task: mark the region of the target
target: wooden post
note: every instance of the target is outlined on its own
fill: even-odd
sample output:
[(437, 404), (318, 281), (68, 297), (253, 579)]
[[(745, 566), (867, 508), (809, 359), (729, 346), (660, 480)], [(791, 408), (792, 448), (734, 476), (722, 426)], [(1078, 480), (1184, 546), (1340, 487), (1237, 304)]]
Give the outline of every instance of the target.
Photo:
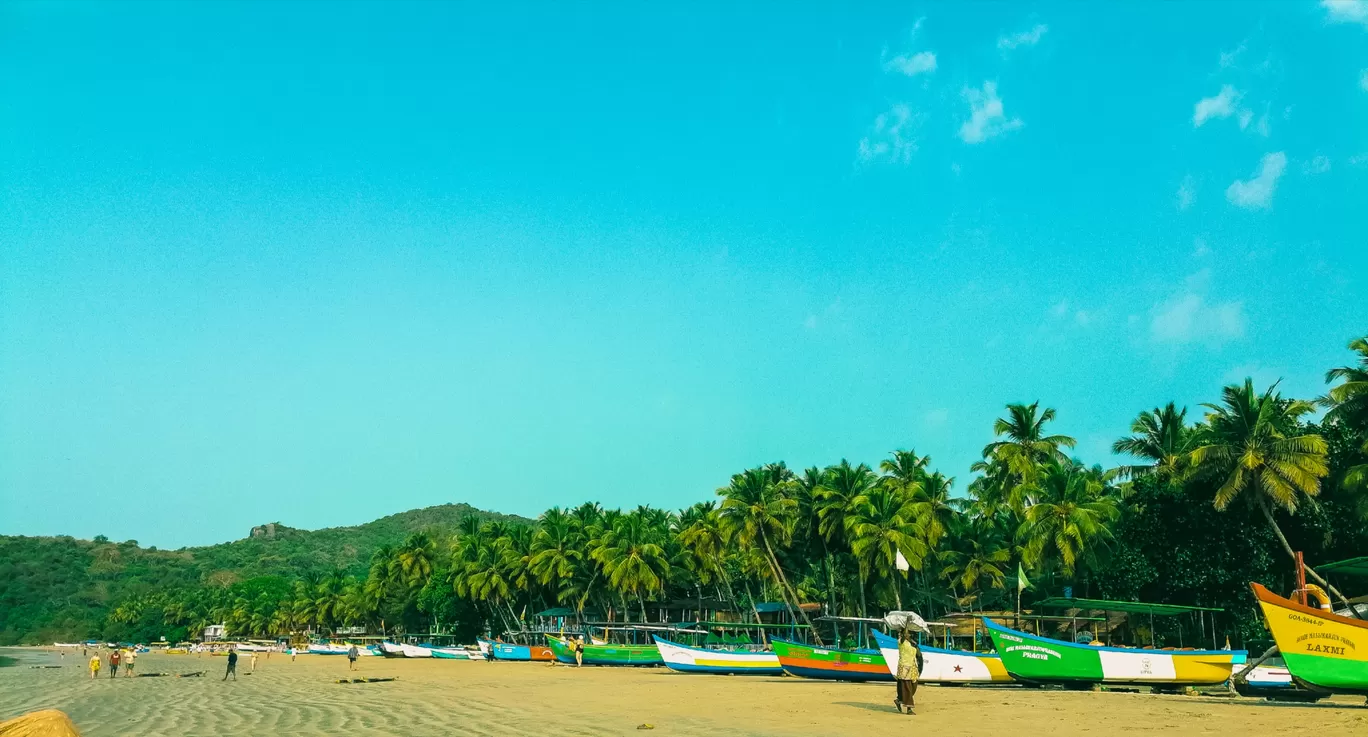
[(1296, 551), (1296, 563), (1297, 599), (1303, 606), (1307, 605), (1305, 566), (1302, 551)]

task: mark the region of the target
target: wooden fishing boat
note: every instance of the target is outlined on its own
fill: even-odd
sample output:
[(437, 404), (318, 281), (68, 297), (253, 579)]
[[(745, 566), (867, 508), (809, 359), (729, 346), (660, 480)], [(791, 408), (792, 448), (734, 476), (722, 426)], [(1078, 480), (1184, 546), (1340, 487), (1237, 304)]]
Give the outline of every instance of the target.
[(385, 657), (405, 657), (402, 646), (398, 644), (386, 641), (382, 641), (378, 646), (381, 655)]
[[(961, 684), (976, 683), (1009, 683), (1013, 681), (996, 653), (975, 653), (964, 651), (938, 648), (926, 645), (918, 645), (923, 661), (919, 681), (929, 683)], [(871, 630), (890, 673), (895, 675), (899, 664), (898, 640), (877, 630)]]
[(1328, 599), (1323, 601), (1323, 608), (1314, 608), (1276, 595), (1258, 583), (1251, 583), (1252, 588), (1261, 608), (1264, 618), (1292, 678), (1304, 688), (1333, 693), (1368, 694), (1368, 621), (1332, 613)]
[(408, 644), (400, 644), (399, 648), (404, 657), (413, 658), (430, 658), (434, 656), (431, 648)]
[[(587, 644), (583, 646), (582, 661), (585, 665), (640, 666), (654, 666), (664, 664), (659, 651), (655, 645), (609, 645)], [(563, 663), (574, 664), (575, 660), (573, 649), (566, 641), (551, 635), (546, 635), (549, 646), (558, 661)]]
[(1102, 684), (1141, 685), (1162, 688), (1220, 684), (1230, 679), (1236, 661), (1243, 662), (1245, 651), (1219, 650), (1174, 650), (1114, 647), (1078, 644), (1034, 635), (1005, 627), (985, 618), (984, 623), (1005, 668), (1012, 677), (1025, 682), (1076, 685)]
[(455, 647), (440, 647), (427, 644), (420, 646), (430, 651), (432, 657), (437, 659), (460, 660), (470, 660), (470, 653), (463, 648)]
[(492, 642), (491, 646), (490, 655), (493, 659), (503, 661), (551, 661), (556, 660), (555, 655), (550, 647), (535, 645), (523, 645), (508, 643)]
[(843, 650), (818, 647), (776, 638), (770, 638), (776, 655), (784, 671), (791, 675), (809, 678), (848, 681), (879, 681), (890, 682), (895, 680), (879, 650)]
[(744, 650), (698, 648), (671, 642), (655, 636), (654, 640), (665, 665), (672, 670), (684, 673), (701, 673), (727, 675), (749, 674), (754, 675), (782, 675), (783, 669), (774, 652), (760, 652)]

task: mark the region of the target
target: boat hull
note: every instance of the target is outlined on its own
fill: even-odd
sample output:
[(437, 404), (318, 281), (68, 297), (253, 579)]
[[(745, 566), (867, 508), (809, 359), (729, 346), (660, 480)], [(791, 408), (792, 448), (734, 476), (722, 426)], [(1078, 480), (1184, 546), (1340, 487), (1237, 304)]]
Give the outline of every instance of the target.
[[(625, 666), (656, 666), (664, 664), (658, 649), (655, 645), (607, 645), (585, 644), (581, 661), (586, 665)], [(560, 663), (575, 664), (574, 654), (567, 642), (547, 634), (548, 645)]]
[(892, 682), (894, 678), (882, 654), (872, 650), (849, 651), (817, 647), (771, 637), (772, 645), (783, 670), (790, 675), (815, 679), (863, 682), (868, 681)]
[[(952, 684), (987, 683), (1010, 683), (1014, 680), (1007, 672), (999, 656), (994, 653), (974, 653), (919, 645), (923, 663), (919, 678), (919, 682)], [(875, 630), (873, 635), (886, 662), (890, 674), (896, 674), (899, 663), (897, 639)]]
[(711, 650), (683, 645), (654, 637), (657, 647), (665, 666), (677, 672), (725, 675), (782, 675), (783, 669), (776, 655), (772, 652), (759, 652), (732, 650)]
[(1306, 687), (1335, 693), (1368, 694), (1368, 622), (1313, 608), (1276, 595), (1255, 582), (1252, 587), (1272, 636), (1292, 677)]
[(1244, 651), (1204, 650), (1181, 651), (1082, 645), (1038, 636), (1004, 627), (983, 619), (1006, 671), (1015, 679), (1035, 683), (1140, 685), (1161, 688), (1221, 684), (1228, 680), (1237, 661), (1243, 661)]
[(554, 661), (556, 657), (551, 648), (546, 646), (532, 646), (494, 642), (491, 646), (490, 656), (495, 660), (508, 661)]

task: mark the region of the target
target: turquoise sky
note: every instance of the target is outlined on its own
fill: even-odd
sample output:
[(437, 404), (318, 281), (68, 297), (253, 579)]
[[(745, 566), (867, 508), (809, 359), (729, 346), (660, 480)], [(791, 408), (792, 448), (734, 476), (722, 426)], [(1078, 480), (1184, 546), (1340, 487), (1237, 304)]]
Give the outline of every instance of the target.
[(1084, 461), (1111, 463), (1108, 447), (1139, 411), (1173, 399), (1193, 407), (1247, 374), (1305, 398), (1322, 393), (1324, 369), (1349, 360), (1343, 345), (1368, 327), (1368, 2), (901, 3), (821, 10), (810, 4), (436, 4), (0, 4), (0, 533), (103, 535), (167, 547), (242, 538), (254, 523), (330, 526), (451, 500), (530, 516), (553, 504), (682, 506), (708, 497), (740, 468), (782, 458), (795, 468), (847, 458), (875, 463), (896, 448), (915, 448), (962, 486), (1004, 403), (1040, 400), (1060, 412), (1055, 430), (1077, 436)]

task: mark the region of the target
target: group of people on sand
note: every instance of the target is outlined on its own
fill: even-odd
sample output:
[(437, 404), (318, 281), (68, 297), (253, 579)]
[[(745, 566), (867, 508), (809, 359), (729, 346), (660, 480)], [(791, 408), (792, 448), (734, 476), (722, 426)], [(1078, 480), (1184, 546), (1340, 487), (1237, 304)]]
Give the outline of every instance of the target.
[[(131, 678), (134, 674), (136, 655), (136, 649), (113, 648), (108, 654), (107, 659), (111, 679), (117, 676), (121, 666), (124, 670), (124, 675)], [(102, 666), (102, 660), (98, 652), (91, 656), (88, 665), (91, 678), (97, 678)]]

